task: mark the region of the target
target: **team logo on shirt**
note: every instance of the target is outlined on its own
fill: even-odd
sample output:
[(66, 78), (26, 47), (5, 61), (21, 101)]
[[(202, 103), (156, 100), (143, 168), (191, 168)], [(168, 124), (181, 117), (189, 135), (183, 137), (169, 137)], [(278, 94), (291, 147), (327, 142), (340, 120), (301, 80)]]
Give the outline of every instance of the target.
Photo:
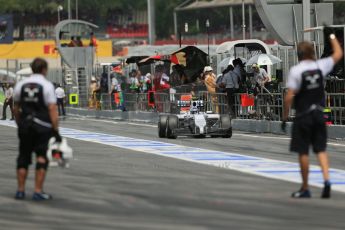
[(320, 75), (319, 74), (316, 74), (308, 76), (305, 78), (308, 83), (307, 88), (308, 90), (315, 89), (320, 87), (320, 83), (319, 85), (318, 81), (320, 77)]
[(24, 92), (28, 95), (24, 98), (25, 102), (33, 102), (37, 103), (39, 99), (38, 98), (36, 95), (38, 92), (39, 94), (39, 89), (37, 88), (32, 88), (26, 87), (25, 89), (24, 87)]

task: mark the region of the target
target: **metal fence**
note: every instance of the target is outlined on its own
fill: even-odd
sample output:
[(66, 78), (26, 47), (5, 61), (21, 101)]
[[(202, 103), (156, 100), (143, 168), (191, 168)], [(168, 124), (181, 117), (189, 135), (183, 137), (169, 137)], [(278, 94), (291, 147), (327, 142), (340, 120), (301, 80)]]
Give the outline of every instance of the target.
[(334, 124), (341, 125), (345, 125), (345, 94), (343, 93), (334, 93), (332, 94), (327, 94), (326, 106), (329, 108), (330, 108), (331, 119)]
[[(149, 112), (170, 113), (180, 113), (181, 109), (178, 105), (178, 101), (189, 100), (193, 97), (203, 101), (205, 105), (200, 109), (205, 112), (210, 111), (216, 113), (225, 114), (229, 113), (229, 109), (227, 95), (223, 93), (210, 94), (206, 91), (201, 91), (196, 93), (175, 93), (155, 92), (150, 95), (147, 93), (123, 93), (117, 101), (114, 95), (104, 94), (98, 95), (95, 100), (90, 100), (87, 102), (79, 104), (87, 104), (89, 109), (110, 110), (145, 111)], [(237, 94), (235, 96), (235, 114), (238, 119), (252, 119), (263, 120), (280, 121), (282, 117), (284, 108), (284, 97), (285, 93), (260, 93), (257, 95)], [(328, 108), (327, 112), (333, 124), (340, 125), (345, 125), (345, 93), (333, 93), (327, 95), (326, 107)], [(252, 99), (253, 103), (250, 105), (244, 103), (244, 95)], [(292, 119), (296, 113), (293, 107), (290, 111), (289, 117)]]
[(257, 119), (272, 120), (277, 121), (281, 119), (283, 112), (283, 93), (274, 93), (270, 94), (266, 93), (261, 93), (256, 96), (252, 95), (254, 102), (252, 106), (247, 106), (242, 104), (242, 98), (243, 94), (237, 94), (235, 101), (235, 106), (238, 118), (243, 119)]

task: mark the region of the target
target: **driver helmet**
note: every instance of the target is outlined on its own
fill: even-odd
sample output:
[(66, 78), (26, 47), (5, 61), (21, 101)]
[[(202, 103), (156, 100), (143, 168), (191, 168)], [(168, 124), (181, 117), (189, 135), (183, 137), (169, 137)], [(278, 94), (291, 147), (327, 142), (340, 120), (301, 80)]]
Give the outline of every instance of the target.
[(49, 141), (48, 145), (47, 156), (49, 160), (51, 165), (57, 165), (64, 168), (68, 168), (69, 166), (69, 162), (73, 157), (73, 150), (68, 144), (66, 138), (62, 138), (62, 139), (61, 143), (56, 141), (55, 137), (52, 137)]

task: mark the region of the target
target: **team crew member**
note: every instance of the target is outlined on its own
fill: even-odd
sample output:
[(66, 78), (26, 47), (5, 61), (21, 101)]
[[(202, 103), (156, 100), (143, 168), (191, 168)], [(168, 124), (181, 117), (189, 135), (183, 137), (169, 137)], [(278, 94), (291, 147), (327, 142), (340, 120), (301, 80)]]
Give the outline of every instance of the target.
[(260, 67), (258, 64), (253, 64), (252, 67), (254, 75), (255, 82), (261, 86), (263, 86), (267, 83), (271, 81), (271, 78), (267, 73), (265, 69), (261, 68)]
[(204, 69), (204, 82), (208, 92), (210, 94), (212, 102), (212, 111), (213, 111), (218, 114), (219, 110), (217, 103), (218, 99), (217, 100), (217, 95), (215, 95), (217, 86), (216, 83), (216, 77), (214, 73), (213, 72), (213, 68), (210, 66), (205, 66)]
[(94, 34), (94, 32), (91, 32), (90, 35), (90, 44), (89, 45), (93, 47), (96, 47), (96, 49), (98, 45), (97, 40)]
[(230, 115), (235, 118), (237, 113), (235, 105), (236, 99), (235, 100), (236, 93), (238, 93), (239, 88), (240, 76), (235, 73), (234, 72), (234, 67), (231, 65), (230, 64), (227, 68), (227, 73), (225, 73), (223, 78), (222, 82), (225, 86), (226, 91), (227, 95), (229, 109)]
[(308, 154), (310, 145), (317, 156), (322, 170), (324, 181), (324, 187), (321, 198), (330, 198), (331, 194), (331, 185), (329, 175), (329, 171), (328, 154), (326, 153), (327, 137), (327, 132), (325, 122), (323, 116), (323, 107), (325, 103), (325, 97), (324, 86), (325, 78), (332, 70), (335, 64), (341, 60), (343, 53), (340, 44), (333, 33), (330, 38), (331, 45), (334, 51), (331, 57), (316, 60), (313, 44), (307, 42), (303, 42), (298, 45), (298, 54), (300, 63), (292, 68), (289, 75), (287, 86), (288, 90), (285, 101), (282, 129), (285, 130), (286, 126), (286, 122), (291, 105), (294, 97), (296, 112), (296, 117), (293, 124), (291, 145), (289, 150), (299, 153), (299, 159), (303, 184), (300, 190), (291, 195), (295, 198), (307, 198), (311, 197), (308, 184), (309, 164), (309, 158)]
[(36, 58), (31, 65), (33, 75), (17, 84), (14, 91), (14, 99), (15, 105), (14, 110), (16, 122), (18, 126), (19, 146), (19, 155), (17, 159), (17, 171), (18, 189), (15, 196), (16, 199), (25, 199), (25, 184), (28, 173), (28, 168), (31, 163), (32, 152), (36, 152), (36, 164), (35, 187), (34, 193), (32, 199), (39, 201), (52, 199), (51, 195), (44, 193), (43, 186), (49, 162), (46, 155), (49, 139), (54, 136), (57, 142), (61, 142), (61, 137), (58, 132), (58, 116), (55, 93), (53, 84), (45, 79), (48, 69), (48, 64), (44, 59)]
[(60, 84), (59, 83), (56, 89), (55, 88), (55, 93), (57, 98), (58, 112), (58, 113), (60, 117), (62, 113), (63, 116), (66, 116), (66, 114), (64, 106), (64, 101), (66, 96), (65, 93), (64, 89), (62, 88)]
[(10, 107), (11, 115), (11, 120), (14, 120), (13, 109), (13, 89), (11, 85), (10, 84), (6, 84), (5, 88), (3, 88), (3, 89), (5, 93), (5, 100), (3, 106), (3, 113), (2, 120), (6, 120), (6, 111), (8, 106)]

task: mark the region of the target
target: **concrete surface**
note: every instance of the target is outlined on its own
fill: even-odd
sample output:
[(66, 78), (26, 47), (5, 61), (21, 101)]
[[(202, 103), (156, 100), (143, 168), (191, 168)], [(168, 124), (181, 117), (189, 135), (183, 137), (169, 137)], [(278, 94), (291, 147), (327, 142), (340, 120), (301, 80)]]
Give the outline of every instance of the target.
[[(319, 200), (320, 188), (311, 188), (315, 198), (308, 200), (296, 200), (289, 198), (291, 192), (299, 188), (297, 184), (264, 178), (209, 166), (202, 165), (93, 143), (69, 140), (75, 151), (75, 158), (70, 169), (63, 170), (56, 168), (50, 168), (45, 189), (54, 195), (54, 200), (46, 203), (35, 203), (28, 199), (24, 201), (15, 201), (12, 197), (16, 188), (14, 168), (17, 151), (17, 143), (16, 132), (14, 128), (0, 126), (0, 142), (2, 159), (0, 163), (0, 229), (57, 229), (74, 229), (78, 230), (109, 229), (151, 229), (164, 230), (189, 229), (193, 230), (216, 229), (274, 230), (287, 229), (306, 229), (319, 230), (345, 229), (344, 213), (345, 203), (345, 194), (335, 192), (331, 200)], [(233, 139), (199, 139), (181, 138), (165, 141), (182, 145), (240, 153), (252, 156), (257, 156), (286, 161), (296, 162), (296, 155), (287, 152), (289, 139), (281, 136), (263, 134), (258, 136), (236, 131)], [(90, 119), (68, 118), (60, 124), (66, 127), (158, 141), (156, 127), (140, 123), (101, 121)], [(344, 169), (345, 161), (344, 150), (345, 142), (335, 140), (330, 146), (332, 167)], [(28, 197), (33, 192), (33, 171), (30, 172), (27, 188)], [(317, 163), (313, 157), (312, 163)]]
[[(94, 118), (107, 119), (127, 121), (145, 122), (148, 123), (156, 124), (158, 121), (159, 114), (154, 112), (137, 112), (131, 111), (127, 112), (117, 111), (99, 111), (83, 109), (72, 108), (68, 108), (67, 111), (70, 115)], [(233, 129), (235, 130), (256, 133), (269, 133), (283, 135), (290, 135), (291, 131), (292, 123), (288, 122), (287, 127), (287, 132), (283, 133), (281, 129), (281, 122), (277, 121), (257, 120), (239, 119), (232, 120)], [(328, 127), (328, 132), (329, 138), (334, 139), (341, 139), (345, 140), (345, 126), (335, 125)]]

